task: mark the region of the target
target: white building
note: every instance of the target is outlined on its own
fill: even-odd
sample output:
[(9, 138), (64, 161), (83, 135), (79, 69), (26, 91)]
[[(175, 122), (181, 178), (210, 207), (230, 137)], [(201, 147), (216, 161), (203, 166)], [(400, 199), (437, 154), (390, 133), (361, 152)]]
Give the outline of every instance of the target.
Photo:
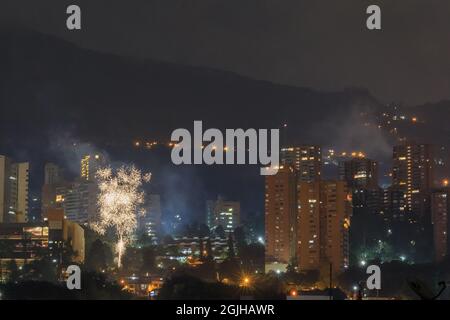
[(221, 225), (226, 232), (232, 232), (235, 228), (239, 226), (240, 222), (240, 202), (232, 201), (226, 201), (221, 196), (216, 200), (209, 200), (206, 202), (207, 218), (207, 225), (211, 230)]

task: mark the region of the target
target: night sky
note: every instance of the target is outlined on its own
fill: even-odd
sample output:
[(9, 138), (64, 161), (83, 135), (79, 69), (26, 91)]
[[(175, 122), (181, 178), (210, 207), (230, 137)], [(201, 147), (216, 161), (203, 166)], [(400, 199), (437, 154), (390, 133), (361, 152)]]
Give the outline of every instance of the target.
[[(87, 48), (137, 57), (149, 58), (190, 65), (206, 66), (231, 71), (257, 79), (262, 79), (284, 84), (330, 90), (353, 86), (368, 88), (377, 97), (385, 101), (399, 101), (409, 104), (419, 104), (449, 98), (450, 76), (450, 18), (450, 2), (446, 0), (363, 1), (359, 0), (326, 1), (274, 0), (166, 0), (162, 1), (146, 0), (118, 1), (103, 0), (89, 1), (43, 0), (38, 1), (4, 0), (1, 5), (0, 20), (14, 25), (27, 27), (67, 39)], [(81, 32), (70, 32), (65, 29), (65, 7), (72, 3), (81, 5), (83, 28)], [(382, 9), (382, 31), (368, 31), (365, 27), (365, 10), (369, 4), (379, 4)]]

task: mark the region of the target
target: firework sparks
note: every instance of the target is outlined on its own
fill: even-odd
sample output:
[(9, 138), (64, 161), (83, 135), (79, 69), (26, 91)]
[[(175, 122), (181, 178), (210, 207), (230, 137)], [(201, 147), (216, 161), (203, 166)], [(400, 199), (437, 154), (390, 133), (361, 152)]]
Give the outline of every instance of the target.
[(133, 166), (129, 167), (123, 166), (117, 170), (115, 176), (111, 168), (107, 168), (99, 169), (96, 173), (96, 177), (98, 181), (99, 193), (97, 200), (97, 204), (99, 209), (99, 215), (98, 220), (92, 224), (92, 228), (99, 233), (104, 234), (108, 228), (114, 229), (117, 239), (116, 250), (118, 267), (120, 268), (122, 257), (134, 231), (137, 226), (137, 215), (146, 213), (141, 208), (144, 202), (144, 193), (141, 189), (143, 183), (149, 182), (151, 174), (143, 174)]

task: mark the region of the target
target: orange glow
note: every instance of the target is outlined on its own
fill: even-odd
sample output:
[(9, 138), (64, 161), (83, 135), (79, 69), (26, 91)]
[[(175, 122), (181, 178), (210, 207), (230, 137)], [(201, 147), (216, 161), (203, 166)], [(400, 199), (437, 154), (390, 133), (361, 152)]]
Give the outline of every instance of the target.
[(250, 286), (251, 282), (251, 280), (248, 276), (244, 276), (241, 280), (241, 282), (240, 286), (242, 287), (246, 287)]

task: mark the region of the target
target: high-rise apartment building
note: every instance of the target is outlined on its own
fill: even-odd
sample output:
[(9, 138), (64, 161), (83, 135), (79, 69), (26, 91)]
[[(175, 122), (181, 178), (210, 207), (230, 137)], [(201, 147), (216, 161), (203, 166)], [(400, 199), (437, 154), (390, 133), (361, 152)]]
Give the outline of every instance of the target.
[(407, 217), (406, 210), (406, 198), (404, 189), (393, 186), (383, 189), (382, 193), (381, 208), (380, 212), (383, 216), (385, 220), (389, 222), (396, 221), (405, 221)]
[(60, 167), (53, 163), (47, 163), (44, 167), (44, 184), (42, 187), (42, 191), (41, 197), (42, 199), (41, 204), (42, 214), (45, 215), (48, 210), (52, 209), (57, 207), (56, 198), (56, 192), (57, 188), (62, 188), (65, 184)]
[(217, 200), (209, 200), (206, 202), (207, 224), (211, 230), (215, 228), (220, 225), (227, 232), (233, 232), (234, 229), (239, 226), (240, 222), (240, 202), (234, 201), (230, 201), (226, 200), (219, 196)]
[(44, 184), (49, 185), (55, 185), (61, 183), (63, 179), (62, 176), (61, 168), (57, 165), (53, 163), (46, 163), (44, 167)]
[(344, 181), (323, 181), (319, 182), (303, 182), (299, 184), (298, 193), (297, 257), (300, 270), (319, 270), (322, 266), (332, 264), (334, 274), (341, 272), (349, 265), (349, 234), (350, 220), (352, 212), (349, 190)]
[(298, 182), (296, 170), (292, 167), (286, 165), (281, 167), (276, 175), (266, 176), (265, 181), (265, 239), (266, 261), (266, 270), (268, 271), (274, 263), (282, 266), (281, 269), (285, 268), (288, 263), (296, 256), (296, 249), (295, 245), (296, 239), (297, 217), (297, 202), (296, 187)]
[(319, 146), (315, 146), (303, 145), (305, 146), (290, 147), (281, 149), (280, 158), (281, 164), (287, 166), (291, 166), (297, 170), (298, 174), (298, 182), (311, 182), (320, 180), (321, 173), (322, 167), (322, 158), (321, 149)]
[(29, 162), (18, 163), (14, 163), (10, 158), (0, 155), (0, 223), (13, 222), (23, 223), (27, 221), (28, 209), (28, 194), (29, 172)]
[(432, 192), (431, 197), (431, 218), (433, 226), (433, 237), (435, 261), (440, 262), (448, 255), (449, 251), (449, 238), (448, 233), (450, 230), (450, 221), (449, 217), (450, 211), (450, 189), (446, 188), (447, 189), (436, 190)]
[(94, 181), (97, 170), (104, 166), (105, 166), (105, 158), (103, 155), (99, 154), (89, 154), (83, 156), (80, 162), (80, 176), (82, 180), (90, 181)]
[(417, 262), (428, 262), (432, 260), (433, 236), (433, 227), (431, 219), (431, 194), (433, 186), (434, 167), (433, 152), (433, 146), (426, 144), (420, 144), (406, 143), (394, 147), (393, 152), (392, 189), (403, 193), (404, 199), (404, 213), (400, 215), (400, 221), (397, 221), (393, 215), (392, 225), (394, 226), (393, 234), (394, 241), (397, 245), (397, 250), (401, 250), (408, 253)]
[(56, 188), (56, 193), (55, 200), (57, 208), (63, 208), (65, 215), (68, 220), (82, 224), (85, 224), (95, 220), (98, 211), (97, 206), (97, 199), (98, 189), (96, 183), (89, 181), (78, 181), (71, 183), (67, 183)]
[(138, 222), (138, 231), (144, 233), (153, 239), (156, 239), (161, 228), (161, 217), (162, 213), (161, 210), (161, 206), (160, 195), (151, 194), (146, 197), (147, 206), (146, 204), (146, 211), (144, 215), (139, 217)]
[(363, 156), (356, 156), (349, 160), (339, 162), (339, 180), (346, 182), (349, 189), (351, 189), (352, 195), (352, 202), (354, 210), (354, 214), (363, 214), (367, 213), (374, 214), (379, 214), (381, 210), (382, 196), (383, 196), (382, 191), (379, 187), (378, 182), (378, 165), (376, 161), (368, 159)]
[(346, 181), (349, 188), (356, 189), (365, 189), (378, 188), (378, 165), (376, 161), (362, 157), (355, 157), (351, 159), (346, 161), (341, 161), (339, 164), (339, 180)]
[(403, 191), (405, 196), (406, 212), (415, 214), (420, 217), (425, 215), (428, 210), (429, 204), (429, 195), (430, 191), (433, 186), (433, 165), (432, 146), (427, 144), (405, 144), (396, 146), (393, 148), (393, 170), (392, 172), (393, 186)]

